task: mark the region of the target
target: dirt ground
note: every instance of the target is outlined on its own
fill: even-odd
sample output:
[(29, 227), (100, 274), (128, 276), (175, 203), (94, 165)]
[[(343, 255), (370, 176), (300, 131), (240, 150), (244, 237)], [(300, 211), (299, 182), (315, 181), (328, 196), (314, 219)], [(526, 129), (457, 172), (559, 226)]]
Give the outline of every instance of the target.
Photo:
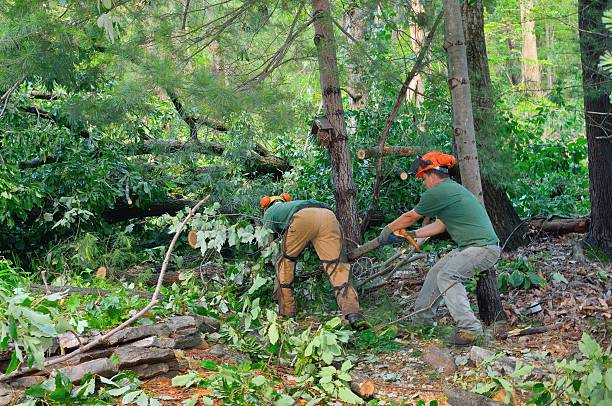
[[(534, 264), (534, 270), (548, 281), (544, 286), (525, 290), (511, 290), (501, 295), (508, 323), (488, 329), (479, 346), (495, 352), (501, 351), (531, 365), (545, 374), (551, 372), (554, 361), (573, 356), (577, 349), (577, 342), (586, 331), (605, 347), (610, 344), (611, 325), (612, 287), (610, 282), (611, 264), (598, 260), (587, 260), (576, 244), (581, 235), (575, 234), (561, 237), (539, 236), (528, 246), (511, 253), (502, 253), (503, 258), (511, 260), (522, 256), (529, 257)], [(376, 398), (414, 404), (419, 400), (438, 400), (440, 405), (448, 405), (443, 389), (452, 386), (470, 389), (483, 378), (482, 367), (468, 361), (470, 348), (447, 348), (442, 337), (425, 337), (400, 325), (395, 340), (396, 348), (390, 352), (365, 351), (351, 354), (356, 371), (369, 377), (377, 386)], [(173, 388), (166, 377), (146, 382), (143, 387), (167, 405), (176, 405), (198, 393), (204, 395), (211, 392), (202, 388)], [(235, 354), (211, 355), (212, 342), (186, 352), (185, 357), (193, 364), (199, 360), (212, 360), (218, 363), (235, 363)], [(406, 300), (408, 287), (417, 290), (423, 279), (408, 281), (400, 274), (388, 283), (387, 291), (392, 292), (397, 300)], [(424, 353), (432, 351), (443, 350), (454, 360), (456, 370), (448, 373), (440, 368), (436, 369), (424, 360)], [(501, 339), (498, 333), (531, 326), (555, 326), (548, 331), (538, 334)], [(291, 369), (272, 366), (281, 377), (284, 385), (293, 385)], [(520, 310), (537, 300), (543, 310), (532, 316), (524, 316)], [(439, 321), (441, 325), (452, 324), (442, 309)], [(516, 396), (512, 404), (524, 404), (520, 396)], [(422, 279), (428, 267), (423, 267), (418, 273)], [(199, 370), (204, 375), (210, 371)]]

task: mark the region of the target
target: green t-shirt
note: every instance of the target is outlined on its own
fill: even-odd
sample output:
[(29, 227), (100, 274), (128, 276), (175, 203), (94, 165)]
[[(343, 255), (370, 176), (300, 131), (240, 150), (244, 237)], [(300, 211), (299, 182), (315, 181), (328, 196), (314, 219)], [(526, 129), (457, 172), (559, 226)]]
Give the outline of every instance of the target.
[(421, 216), (437, 217), (446, 225), (446, 229), (452, 238), (460, 247), (494, 245), (499, 241), (488, 215), (485, 209), (471, 192), (461, 185), (449, 179), (444, 180), (427, 190), (423, 193), (419, 202), (414, 209)]
[(263, 219), (263, 225), (268, 228), (276, 232), (282, 232), (286, 229), (291, 218), (297, 211), (305, 207), (320, 207), (329, 208), (329, 206), (324, 203), (311, 199), (309, 200), (298, 200), (287, 202), (276, 203), (266, 210)]

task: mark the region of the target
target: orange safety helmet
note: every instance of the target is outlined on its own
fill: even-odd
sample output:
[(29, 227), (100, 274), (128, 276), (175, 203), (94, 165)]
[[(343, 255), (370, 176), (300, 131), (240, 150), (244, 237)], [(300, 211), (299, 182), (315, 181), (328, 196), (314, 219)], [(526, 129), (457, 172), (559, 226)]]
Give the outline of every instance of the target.
[(426, 171), (433, 169), (448, 174), (450, 168), (456, 164), (456, 159), (454, 156), (435, 151), (426, 154), (421, 157), (417, 156), (408, 172), (410, 174), (415, 175), (416, 178), (423, 178)]
[(284, 202), (288, 202), (291, 201), (291, 196), (287, 193), (282, 193), (281, 195), (269, 196), (270, 195), (265, 196), (260, 199), (260, 204), (262, 208), (262, 209), (266, 209), (274, 203), (280, 201)]

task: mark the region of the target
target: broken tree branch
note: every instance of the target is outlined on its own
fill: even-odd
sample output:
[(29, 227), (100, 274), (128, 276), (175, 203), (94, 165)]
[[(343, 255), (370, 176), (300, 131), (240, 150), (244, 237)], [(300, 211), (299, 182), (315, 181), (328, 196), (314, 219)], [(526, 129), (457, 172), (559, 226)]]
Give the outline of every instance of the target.
[(361, 233), (363, 234), (367, 228), (371, 216), (374, 211), (380, 197), (380, 190), (383, 182), (382, 157), (387, 138), (392, 124), (396, 117), (401, 106), (404, 102), (409, 84), (415, 76), (420, 70), (425, 56), (428, 51), (437, 28), (442, 18), (442, 13), (440, 12), (437, 17), (428, 36), (427, 36), (411, 70), (407, 76), (397, 97), (391, 112), (386, 121), (382, 132), (380, 136), (380, 141), (378, 147), (381, 156), (377, 160), (377, 172), (375, 184), (371, 202), (361, 225)]
[[(84, 287), (66, 286), (57, 286), (47, 285), (31, 284), (29, 289), (36, 291), (46, 291), (46, 293), (55, 293), (78, 294), (86, 295), (105, 296), (109, 294), (118, 293), (115, 291), (106, 289), (88, 288)], [(144, 298), (149, 298), (151, 295), (151, 293), (143, 291), (135, 290), (130, 290), (130, 294), (138, 296)], [(160, 294), (160, 299), (162, 296)]]
[(381, 152), (380, 147), (376, 147), (359, 149), (357, 153), (358, 158), (362, 160), (373, 157), (375, 158), (379, 158), (382, 156), (409, 157), (417, 155), (417, 149), (419, 148), (404, 146), (385, 146)]

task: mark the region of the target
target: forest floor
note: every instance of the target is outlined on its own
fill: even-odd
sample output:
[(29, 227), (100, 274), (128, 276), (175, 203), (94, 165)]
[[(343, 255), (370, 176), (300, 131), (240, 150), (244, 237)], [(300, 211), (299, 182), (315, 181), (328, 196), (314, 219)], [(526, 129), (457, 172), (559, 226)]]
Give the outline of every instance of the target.
[[(440, 310), (439, 325), (432, 329), (416, 329), (403, 324), (393, 325), (387, 330), (394, 332), (390, 340), (378, 339), (385, 332), (376, 325), (382, 314), (392, 312), (395, 319), (411, 311), (409, 304), (416, 293), (429, 266), (417, 267), (419, 277), (408, 280), (400, 272), (383, 290), (362, 303), (366, 313), (374, 323), (374, 335), (362, 335), (362, 349), (352, 350), (349, 357), (356, 366), (354, 370), (372, 379), (378, 388), (376, 398), (402, 404), (413, 404), (420, 400), (437, 400), (441, 406), (447, 404), (444, 389), (454, 386), (471, 390), (479, 383), (485, 382), (492, 374), (507, 377), (510, 373), (502, 358), (489, 369), (480, 363), (485, 349), (533, 367), (532, 379), (545, 376), (554, 371), (554, 362), (574, 355), (578, 351), (577, 342), (586, 331), (605, 348), (611, 341), (612, 286), (610, 280), (612, 265), (603, 259), (585, 255), (577, 243), (583, 235), (575, 234), (561, 237), (537, 236), (530, 245), (513, 252), (502, 254), (502, 259), (510, 261), (523, 257), (532, 265), (532, 269), (547, 281), (543, 286), (526, 289), (511, 289), (502, 295), (507, 322), (488, 329), (476, 347), (457, 348), (445, 345), (445, 338), (452, 333), (451, 321), (443, 305)], [(232, 364), (247, 359), (246, 355), (233, 352), (223, 345), (210, 340), (197, 348), (185, 351), (185, 358), (194, 365), (200, 360), (211, 360), (219, 364), (225, 362)], [(197, 393), (206, 395), (207, 390), (200, 388), (174, 388), (166, 377), (146, 381), (143, 387), (167, 405), (175, 405)], [(504, 340), (499, 337), (500, 332), (532, 326), (554, 326), (550, 330), (539, 334), (510, 337)], [(493, 398), (508, 400), (512, 394), (511, 404), (524, 404), (526, 395), (516, 391), (511, 394), (501, 388)], [(293, 385), (295, 379), (290, 368), (270, 365), (282, 379), (282, 385)], [(525, 316), (521, 309), (538, 301), (542, 310), (533, 315)], [(318, 323), (317, 318), (309, 319), (301, 321)], [(204, 376), (212, 372), (199, 370)], [(373, 337), (376, 342), (368, 344)]]

